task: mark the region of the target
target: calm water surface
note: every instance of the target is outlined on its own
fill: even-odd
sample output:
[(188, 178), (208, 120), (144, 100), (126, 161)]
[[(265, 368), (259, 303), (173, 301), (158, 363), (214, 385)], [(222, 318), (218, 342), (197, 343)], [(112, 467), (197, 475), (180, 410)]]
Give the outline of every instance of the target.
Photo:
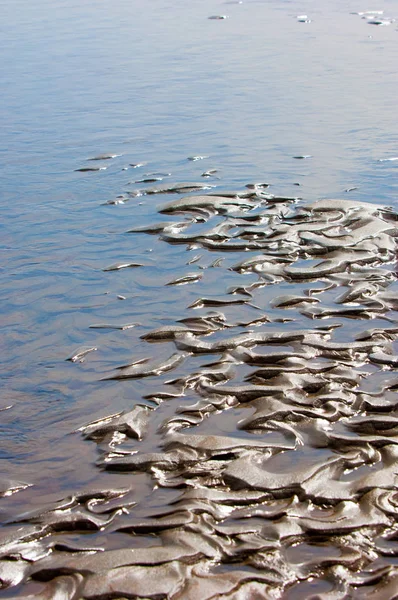
[[(373, 8), (384, 9), (387, 16), (398, 17), (398, 3), (381, 0), (371, 7), (359, 2), (247, 0), (241, 4), (183, 0), (45, 1), (0, 2), (2, 18), (0, 23), (1, 223), (2, 358), (0, 405), (1, 411), (0, 475), (31, 484), (31, 488), (3, 500), (3, 513), (6, 517), (36, 503), (91, 486), (118, 484), (120, 476), (98, 471), (96, 445), (82, 439), (75, 429), (101, 416), (126, 409), (159, 386), (156, 378), (123, 382), (99, 381), (116, 366), (145, 356), (168, 356), (162, 344), (147, 346), (139, 339), (144, 332), (192, 313), (186, 307), (199, 296), (194, 286), (162, 287), (172, 279), (188, 270), (186, 246), (167, 245), (156, 237), (127, 234), (128, 229), (160, 220), (156, 208), (170, 197), (147, 196), (119, 205), (104, 204), (127, 190), (146, 186), (129, 184), (152, 172), (170, 173), (168, 182), (201, 181), (201, 172), (214, 167), (220, 171), (212, 182), (223, 189), (239, 189), (249, 182), (269, 181), (272, 193), (297, 194), (307, 200), (339, 197), (384, 203), (397, 207), (397, 161), (378, 161), (398, 156), (397, 125), (398, 25), (372, 26), (352, 12)], [(226, 287), (241, 283), (238, 274), (224, 270), (221, 286), (217, 269), (211, 270), (201, 288), (201, 294), (223, 294)], [(81, 363), (68, 363), (65, 359), (80, 346), (98, 347)], [(108, 272), (102, 270), (116, 261), (140, 262), (145, 268)], [(95, 323), (140, 323), (126, 331), (89, 329)], [(87, 163), (87, 159), (104, 152), (121, 155), (111, 160)], [(157, 425), (178, 406), (172, 404), (160, 409)], [(94, 164), (108, 167), (98, 172), (74, 171)], [(297, 23), (296, 14), (308, 13), (311, 23)], [(226, 20), (208, 20), (209, 15), (229, 15)], [(195, 155), (210, 157), (199, 161), (186, 160)], [(294, 160), (295, 155), (312, 155), (308, 160)], [(226, 265), (239, 259), (226, 256)], [(146, 163), (133, 170), (131, 163)]]

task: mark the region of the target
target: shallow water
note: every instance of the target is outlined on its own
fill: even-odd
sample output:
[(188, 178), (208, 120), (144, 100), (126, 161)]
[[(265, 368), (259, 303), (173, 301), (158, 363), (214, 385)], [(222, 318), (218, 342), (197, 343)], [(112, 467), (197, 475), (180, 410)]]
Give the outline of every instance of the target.
[[(157, 208), (176, 198), (175, 194), (126, 197), (124, 204), (106, 204), (124, 193), (157, 185), (131, 183), (158, 173), (168, 174), (161, 183), (193, 182), (217, 186), (211, 191), (242, 190), (248, 183), (269, 182), (266, 193), (302, 197), (305, 204), (323, 198), (343, 198), (397, 207), (397, 161), (384, 160), (397, 157), (396, 105), (397, 23), (377, 27), (350, 13), (370, 8), (359, 3), (269, 2), (247, 1), (241, 4), (155, 0), (151, 3), (119, 1), (111, 2), (3, 3), (0, 43), (3, 60), (0, 66), (2, 150), (1, 246), (3, 253), (0, 282), (2, 292), (1, 401), (0, 471), (3, 478), (29, 484), (28, 488), (1, 499), (2, 523), (85, 490), (134, 487), (134, 501), (149, 504), (154, 481), (149, 474), (110, 472), (98, 468), (98, 446), (76, 430), (97, 419), (131, 409), (149, 395), (174, 390), (163, 382), (191, 375), (215, 356), (192, 356), (173, 371), (141, 379), (101, 381), (120, 366), (143, 358), (166, 359), (174, 352), (173, 343), (148, 343), (139, 338), (153, 329), (213, 310), (222, 311), (228, 323), (249, 322), (267, 313), (274, 318), (294, 317), (299, 321), (283, 324), (283, 331), (315, 325), (293, 309), (270, 309), (269, 301), (283, 294), (299, 295), (322, 284), (285, 281), (253, 291), (253, 307), (245, 304), (188, 309), (199, 298), (226, 298), (227, 289), (258, 282), (258, 272), (240, 273), (229, 268), (261, 251), (228, 251), (198, 247), (187, 252), (188, 243), (165, 243), (158, 234), (126, 233), (130, 229), (164, 221), (183, 222), (187, 216), (158, 214)], [(141, 442), (129, 439), (125, 450), (160, 451), (163, 443), (162, 425), (186, 405), (199, 401), (196, 391), (188, 387), (183, 398), (172, 398), (152, 411), (147, 437)], [(207, 418), (193, 431), (205, 435), (239, 436), (243, 440), (257, 434), (239, 430), (239, 421), (252, 415), (246, 405), (221, 412), (215, 420)], [(391, 325), (374, 315), (373, 320), (344, 319), (344, 327), (333, 332), (333, 341), (352, 341), (360, 330)], [(131, 547), (131, 536), (117, 532), (96, 535), (107, 548)], [(380, 389), (384, 367), (366, 363), (361, 368), (373, 374), (365, 381), (368, 391)], [(170, 281), (192, 272), (204, 275), (198, 283), (164, 287)], [(216, 342), (245, 331), (243, 326), (202, 337)], [(193, 235), (222, 223), (225, 217), (215, 216), (208, 222), (188, 229)], [(164, 488), (155, 494), (157, 506), (164, 508), (176, 490)], [(77, 363), (65, 360), (82, 347), (97, 348)], [(138, 324), (126, 330), (91, 328), (98, 324)], [(376, 8), (398, 18), (393, 2), (380, 2)], [(252, 369), (237, 364), (235, 379), (242, 382)], [(143, 267), (103, 270), (118, 262), (139, 263)], [(285, 436), (275, 430), (263, 438), (279, 444)], [(334, 304), (335, 290), (321, 294), (324, 305)], [(119, 155), (112, 159), (86, 162), (103, 153)], [(311, 23), (297, 23), (296, 14), (308, 13)], [(256, 347), (258, 353), (281, 351), (281, 347)], [(307, 459), (324, 461), (323, 448)], [(86, 167), (107, 167), (97, 172), (77, 172)], [(218, 169), (214, 177), (200, 177), (208, 169)], [(305, 455), (297, 456), (297, 469), (307, 461)], [(280, 330), (280, 324), (270, 323), (266, 330)], [(224, 20), (208, 20), (217, 14), (229, 16)], [(320, 592), (330, 584), (323, 580), (316, 589)], [(395, 392), (385, 392), (390, 403)], [(312, 155), (302, 161), (292, 157)], [(186, 264), (198, 254), (198, 262)]]

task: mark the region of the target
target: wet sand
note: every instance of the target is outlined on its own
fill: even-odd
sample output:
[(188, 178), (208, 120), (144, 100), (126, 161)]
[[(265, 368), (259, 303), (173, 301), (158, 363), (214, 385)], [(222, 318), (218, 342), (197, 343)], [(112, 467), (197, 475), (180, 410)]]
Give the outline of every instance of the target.
[[(92, 489), (49, 502), (10, 519), (4, 528), (1, 565), (3, 586), (15, 590), (12, 597), (53, 598), (56, 589), (61, 598), (236, 598), (259, 597), (274, 598), (331, 597), (388, 597), (396, 582), (395, 560), (397, 383), (395, 341), (398, 337), (396, 287), (396, 211), (382, 205), (343, 200), (319, 201), (309, 204), (290, 197), (275, 196), (255, 187), (250, 192), (180, 196), (160, 206), (160, 211), (174, 218), (157, 228), (158, 239), (202, 252), (202, 258), (189, 266), (190, 275), (177, 274), (176, 285), (193, 285), (198, 299), (187, 308), (190, 316), (141, 334), (136, 358), (103, 374), (103, 385), (133, 386), (140, 379), (153, 378), (152, 392), (136, 399), (126, 411), (109, 413), (80, 427), (77, 434), (97, 447), (97, 468), (114, 476), (114, 486)], [(210, 294), (205, 282), (216, 270), (219, 283), (233, 273), (242, 284)], [(79, 369), (96, 351), (89, 347), (71, 354), (73, 369)], [(15, 482), (2, 491), (7, 496), (19, 491)], [(215, 268), (208, 264), (215, 257), (226, 259)], [(157, 359), (156, 347), (165, 348)]]

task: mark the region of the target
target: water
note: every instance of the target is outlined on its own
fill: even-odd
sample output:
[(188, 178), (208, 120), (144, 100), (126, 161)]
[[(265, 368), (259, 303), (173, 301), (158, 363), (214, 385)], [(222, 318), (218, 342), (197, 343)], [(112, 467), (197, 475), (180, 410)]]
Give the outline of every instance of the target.
[[(29, 488), (2, 500), (4, 521), (32, 507), (90, 488), (124, 486), (124, 476), (97, 469), (97, 447), (75, 431), (89, 421), (128, 409), (160, 388), (156, 377), (130, 382), (100, 381), (119, 365), (145, 357), (166, 358), (170, 353), (164, 344), (145, 345), (139, 337), (154, 328), (193, 314), (187, 307), (200, 296), (224, 294), (227, 287), (242, 284), (242, 276), (227, 269), (245, 256), (197, 249), (188, 254), (185, 245), (166, 244), (155, 235), (127, 234), (127, 229), (174, 218), (157, 214), (157, 207), (173, 196), (143, 196), (118, 205), (105, 204), (128, 190), (145, 188), (145, 184), (129, 184), (152, 172), (172, 173), (165, 181), (209, 182), (221, 189), (239, 189), (252, 182), (270, 182), (270, 193), (297, 195), (310, 202), (319, 198), (345, 198), (397, 206), (397, 161), (379, 161), (398, 156), (396, 118), (398, 25), (374, 26), (352, 13), (370, 8), (359, 2), (288, 2), (246, 0), (243, 4), (181, 0), (56, 2), (1, 2), (0, 46), (2, 59), (0, 67), (1, 178), (2, 322), (0, 400), (2, 432), (0, 438), (0, 476), (30, 484)], [(195, 269), (185, 264), (196, 253), (203, 255), (200, 264), (207, 265), (219, 256), (224, 259), (222, 268), (207, 269), (203, 283), (163, 288), (168, 281)], [(97, 347), (82, 363), (68, 363), (65, 359), (80, 346)], [(226, 307), (227, 318), (256, 318), (255, 308)], [(89, 329), (93, 323), (140, 323), (126, 331)], [(178, 398), (158, 413), (152, 433), (179, 408)], [(102, 270), (117, 261), (139, 262), (144, 267), (110, 272)], [(384, 9), (387, 16), (398, 17), (397, 3), (382, 0), (373, 8)], [(102, 152), (120, 155), (111, 160), (85, 162)], [(82, 173), (75, 170), (90, 166), (107, 166), (103, 171)], [(202, 172), (218, 168), (217, 178), (202, 179)], [(311, 23), (297, 23), (296, 14), (308, 13)], [(215, 14), (228, 15), (226, 20), (208, 20)], [(194, 162), (186, 159), (196, 155), (209, 157)], [(245, 284), (257, 280), (253, 275), (245, 275)], [(234, 429), (236, 414), (225, 426)], [(298, 155), (312, 155), (306, 160), (293, 159)], [(182, 365), (171, 377), (185, 373)], [(131, 163), (146, 163), (133, 169)]]

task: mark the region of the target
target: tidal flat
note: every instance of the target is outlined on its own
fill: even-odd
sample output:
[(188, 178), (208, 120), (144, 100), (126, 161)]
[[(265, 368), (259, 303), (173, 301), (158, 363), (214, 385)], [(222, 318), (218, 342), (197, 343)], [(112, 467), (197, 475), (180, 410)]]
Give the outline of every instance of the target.
[(40, 0), (34, 7), (24, 2), (4, 8), (1, 67), (3, 132), (2, 170), (2, 363), (0, 383), (0, 598), (80, 600), (262, 598), (277, 600), (395, 599), (397, 587), (398, 457), (397, 133), (396, 126), (398, 12), (386, 1), (370, 10), (356, 1), (333, 4), (248, 0), (241, 2), (128, 1), (75, 3)]

